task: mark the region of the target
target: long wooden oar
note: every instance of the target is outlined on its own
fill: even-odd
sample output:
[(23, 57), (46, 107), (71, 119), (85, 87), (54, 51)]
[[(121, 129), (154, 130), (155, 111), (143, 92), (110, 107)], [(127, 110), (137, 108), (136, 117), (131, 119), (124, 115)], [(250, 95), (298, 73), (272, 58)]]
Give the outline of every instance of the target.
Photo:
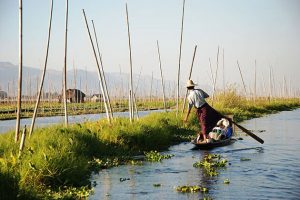
[(263, 140), (259, 137), (247, 129), (242, 126), (231, 120), (231, 122), (244, 132), (250, 136), (254, 139), (262, 144), (264, 143), (264, 140)]

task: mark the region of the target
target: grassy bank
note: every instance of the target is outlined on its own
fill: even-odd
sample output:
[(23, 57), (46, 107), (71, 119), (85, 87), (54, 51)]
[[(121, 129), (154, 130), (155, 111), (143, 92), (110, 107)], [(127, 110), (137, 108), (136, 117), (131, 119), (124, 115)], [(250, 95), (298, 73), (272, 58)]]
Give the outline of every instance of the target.
[[(182, 116), (176, 117), (176, 112), (170, 112), (166, 113), (153, 113), (136, 121), (131, 124), (128, 119), (124, 118), (115, 119), (111, 125), (104, 120), (71, 125), (67, 128), (60, 125), (43, 128), (35, 130), (31, 138), (27, 139), (22, 155), (18, 158), (18, 148), (19, 144), (14, 144), (14, 133), (12, 132), (0, 135), (0, 199), (79, 199), (89, 194), (90, 190), (92, 186), (89, 180), (92, 172), (104, 168), (126, 163), (131, 160), (133, 155), (139, 155), (146, 151), (167, 149), (170, 145), (189, 140), (199, 129), (195, 116), (192, 116), (187, 124), (182, 124)], [(299, 99), (274, 99), (270, 101), (262, 99), (254, 101), (248, 100), (233, 93), (225, 95), (220, 95), (215, 98), (218, 100), (214, 102), (214, 107), (224, 114), (234, 114), (237, 120), (247, 119), (284, 110), (294, 109), (300, 106)], [(128, 162), (133, 164), (136, 162)]]
[[(192, 133), (187, 130), (179, 119), (177, 120), (174, 113), (156, 113), (143, 118), (131, 124), (128, 119), (122, 118), (116, 119), (111, 126), (104, 120), (70, 125), (67, 129), (60, 125), (46, 128), (38, 129), (34, 132), (31, 138), (26, 141), (26, 146), (24, 152), (18, 160), (18, 144), (13, 143), (14, 133), (12, 132), (0, 136), (1, 174), (1, 185), (5, 186), (9, 182), (15, 183), (8, 186), (12, 188), (0, 188), (2, 196), (8, 190), (17, 191), (11, 195), (21, 194), (20, 198), (27, 199), (29, 194), (37, 198), (46, 198), (61, 195), (67, 197), (69, 196), (74, 197), (82, 195), (81, 191), (83, 186), (90, 187), (89, 178), (92, 171), (124, 163), (133, 155), (137, 155), (154, 149), (159, 150), (165, 149), (171, 145), (184, 140), (186, 136)], [(73, 188), (80, 189), (77, 191)], [(70, 190), (75, 192), (69, 193)]]

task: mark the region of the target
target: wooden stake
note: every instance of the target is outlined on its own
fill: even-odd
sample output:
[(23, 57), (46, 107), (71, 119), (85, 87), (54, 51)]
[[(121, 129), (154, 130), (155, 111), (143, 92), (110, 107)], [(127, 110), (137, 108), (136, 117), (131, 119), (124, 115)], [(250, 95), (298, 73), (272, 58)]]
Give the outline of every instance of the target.
[(223, 49), (223, 55), (222, 53), (223, 57), (223, 71), (222, 69), (223, 73), (223, 91), (225, 95), (225, 68), (224, 55), (224, 47)]
[(63, 89), (64, 101), (64, 105), (65, 123), (66, 128), (68, 125), (68, 121), (67, 104), (67, 40), (68, 22), (68, 0), (66, 0), (66, 7), (65, 24), (65, 44), (64, 61), (64, 80)]
[(87, 29), (91, 44), (94, 55), (96, 62), (97, 66), (98, 74), (100, 85), (101, 90), (103, 95), (104, 105), (106, 111), (107, 119), (109, 122), (110, 124), (110, 117), (107, 104), (106, 96), (104, 90), (103, 84), (103, 80), (101, 75), (100, 68), (96, 53), (94, 45), (92, 39), (91, 35), (87, 21), (86, 16), (84, 9), (83, 10), (82, 9), (83, 13), (83, 14), (85, 21)]
[(130, 116), (130, 122), (132, 122), (134, 118), (134, 114), (133, 109), (134, 108), (133, 103), (134, 103), (133, 100), (133, 85), (132, 68), (132, 59), (131, 46), (130, 33), (129, 22), (128, 15), (128, 11), (127, 2), (126, 5), (126, 15), (127, 23), (128, 37), (129, 51), (130, 67), (130, 92), (131, 90), (130, 97), (130, 102), (129, 100), (130, 104), (129, 107), (131, 115)]
[(97, 36), (96, 31), (93, 20), (91, 20), (92, 22), (95, 38), (98, 52), (98, 54), (100, 62), (100, 71), (102, 75), (104, 86), (104, 91), (107, 99), (108, 107), (111, 120), (113, 117), (113, 112), (111, 106), (110, 100), (110, 96), (107, 88), (106, 80), (103, 66), (102, 57), (101, 55), (99, 46)]
[(212, 67), (210, 57), (209, 59), (209, 64), (211, 77), (212, 85), (214, 84), (214, 79)]
[[(193, 55), (192, 62), (190, 69), (188, 80), (192, 79), (191, 78), (193, 66), (196, 53), (197, 47), (197, 45), (195, 45), (194, 51)], [(186, 101), (187, 96), (188, 92), (187, 88), (186, 90), (185, 97), (184, 96), (184, 101), (182, 109), (182, 113), (184, 113)]]
[(134, 91), (134, 95), (137, 93), (140, 80), (142, 71), (142, 67), (141, 66), (140, 73), (139, 74), (137, 83)]
[(77, 76), (75, 65), (74, 60), (73, 58), (73, 77), (74, 75), (73, 79), (75, 79), (73, 81), (74, 89), (78, 89), (77, 88), (76, 82)]
[(269, 101), (271, 101), (272, 95), (272, 85), (271, 76), (272, 78), (271, 71), (271, 67), (270, 65), (269, 72)]
[(32, 119), (29, 135), (29, 137), (31, 137), (34, 127), (37, 111), (39, 104), (42, 91), (44, 80), (47, 64), (50, 41), (51, 31), (52, 18), (53, 4), (53, 0), (51, 0), (50, 13), (49, 23), (48, 30), (48, 37), (47, 42), (46, 53), (44, 65), (43, 71), (41, 79), (40, 86), (38, 92), (36, 103)]
[(17, 142), (19, 137), (20, 125), (21, 106), (22, 90), (22, 76), (23, 58), (23, 43), (22, 39), (23, 29), (23, 19), (22, 4), (22, 0), (19, 0), (19, 69), (18, 88), (18, 95), (17, 108), (16, 125), (15, 138), (15, 142)]
[(134, 92), (133, 97), (134, 103), (135, 111), (137, 115), (136, 118), (137, 116), (137, 120), (139, 120), (139, 115), (137, 106), (135, 93)]
[[(149, 100), (150, 104), (149, 104), (151, 108), (152, 96), (152, 92), (153, 78), (153, 70), (152, 72), (151, 81), (150, 85), (150, 89)], [(150, 109), (149, 108), (149, 110), (150, 110)]]
[(25, 125), (23, 130), (22, 135), (21, 141), (19, 149), (19, 157), (20, 157), (24, 147), (26, 136), (26, 125)]
[(161, 80), (162, 88), (163, 96), (163, 100), (164, 110), (167, 111), (166, 108), (165, 92), (165, 90), (163, 76), (162, 68), (161, 63), (161, 58), (159, 48), (159, 44), (157, 39), (157, 48), (158, 54), (159, 64), (160, 70)]
[(255, 103), (257, 96), (257, 92), (256, 94), (257, 90), (256, 92), (257, 85), (257, 81), (256, 83), (257, 80), (256, 75), (256, 70), (257, 64), (255, 59), (255, 65), (254, 78), (254, 101)]
[(19, 152), (19, 157), (20, 157), (24, 148), (26, 136), (26, 126), (25, 124), (23, 131), (20, 145)]
[(237, 59), (237, 63), (240, 74), (242, 81), (244, 89), (245, 95), (247, 96), (246, 88), (245, 84), (241, 70), (239, 64), (238, 60)]
[(183, 0), (182, 18), (181, 25), (181, 32), (180, 41), (179, 56), (178, 69), (177, 86), (177, 99), (176, 104), (177, 110), (176, 115), (178, 115), (179, 109), (179, 97), (180, 93), (179, 95), (180, 89), (180, 74), (181, 60), (182, 44), (183, 33), (184, 17), (185, 0)]
[(213, 90), (212, 103), (212, 107), (213, 105), (215, 96), (216, 88), (217, 75), (218, 69), (219, 54), (219, 47), (218, 45), (217, 57), (216, 70), (214, 78), (213, 86)]

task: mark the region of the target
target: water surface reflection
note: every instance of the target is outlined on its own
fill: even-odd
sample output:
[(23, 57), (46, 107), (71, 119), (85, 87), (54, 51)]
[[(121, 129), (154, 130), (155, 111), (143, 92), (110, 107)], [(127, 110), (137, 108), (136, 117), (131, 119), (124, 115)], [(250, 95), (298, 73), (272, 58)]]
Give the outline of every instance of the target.
[[(95, 188), (95, 194), (88, 199), (192, 199), (202, 199), (205, 195), (215, 199), (299, 199), (300, 193), (300, 144), (300, 134), (296, 130), (300, 123), (300, 108), (299, 110), (283, 112), (257, 119), (250, 120), (243, 123), (244, 126), (253, 130), (267, 130), (264, 132), (254, 132), (266, 141), (263, 146), (251, 138), (243, 135), (244, 140), (238, 140), (232, 145), (209, 151), (191, 150), (193, 146), (189, 143), (183, 143), (173, 146), (165, 153), (170, 154), (176, 155), (168, 160), (164, 160), (160, 163), (146, 163), (142, 166), (131, 166), (127, 165), (101, 171), (97, 175), (93, 176), (93, 180), (98, 184)], [(202, 159), (206, 153), (218, 153), (228, 159), (230, 165), (225, 169), (219, 170), (220, 174), (216, 177), (207, 177), (200, 168), (193, 168), (193, 163)], [(208, 188), (209, 192), (204, 195), (202, 193), (182, 194), (175, 191), (174, 187), (184, 185), (200, 185)], [(228, 178), (231, 184), (224, 184), (223, 181)], [(120, 178), (129, 178), (130, 180), (120, 182)], [(161, 187), (154, 187), (153, 184), (161, 184)], [(242, 161), (245, 157), (249, 161)]]

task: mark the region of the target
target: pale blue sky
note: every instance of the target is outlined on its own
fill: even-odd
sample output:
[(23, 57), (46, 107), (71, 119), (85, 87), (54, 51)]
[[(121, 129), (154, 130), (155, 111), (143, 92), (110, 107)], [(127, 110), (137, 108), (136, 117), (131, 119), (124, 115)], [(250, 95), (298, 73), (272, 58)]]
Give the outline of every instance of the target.
[[(247, 87), (252, 85), (254, 74), (254, 60), (257, 59), (258, 80), (262, 86), (262, 76), (267, 84), (269, 67), (272, 66), (278, 86), (282, 83), (283, 76), (292, 83), (294, 88), (299, 88), (300, 82), (298, 77), (300, 73), (300, 1), (294, 0), (186, 0), (184, 29), (183, 38), (181, 79), (184, 83), (187, 78), (195, 43), (198, 47), (192, 78), (201, 84), (211, 84), (208, 58), (212, 59), (214, 72), (216, 67), (216, 56), (218, 46), (225, 51), (225, 83), (241, 83), (236, 61), (239, 60)], [(84, 7), (89, 20), (93, 19), (97, 30), (103, 57), (105, 72), (119, 72), (121, 67), (122, 72), (129, 72), (129, 56), (125, 10), (125, 3), (128, 2), (132, 47), (133, 71), (138, 74), (142, 66), (143, 74), (151, 75), (152, 71), (155, 77), (159, 77), (159, 70), (156, 45), (156, 40), (159, 40), (163, 71), (166, 79), (175, 80), (177, 75), (182, 7), (182, 0), (91, 0), (69, 0), (69, 15), (68, 68), (72, 69), (74, 61), (75, 67), (96, 71), (96, 66), (83, 18), (82, 11)], [(42, 0), (23, 1), (24, 24), (24, 65), (41, 68), (44, 63), (48, 24), (50, 1)], [(18, 0), (0, 0), (0, 61), (7, 61), (18, 65)], [(64, 46), (65, 0), (54, 0), (53, 24), (48, 64), (48, 68), (61, 70), (63, 66), (64, 54)], [(222, 71), (219, 72), (218, 87), (222, 86)], [(220, 55), (220, 69), (222, 69), (222, 55)]]

